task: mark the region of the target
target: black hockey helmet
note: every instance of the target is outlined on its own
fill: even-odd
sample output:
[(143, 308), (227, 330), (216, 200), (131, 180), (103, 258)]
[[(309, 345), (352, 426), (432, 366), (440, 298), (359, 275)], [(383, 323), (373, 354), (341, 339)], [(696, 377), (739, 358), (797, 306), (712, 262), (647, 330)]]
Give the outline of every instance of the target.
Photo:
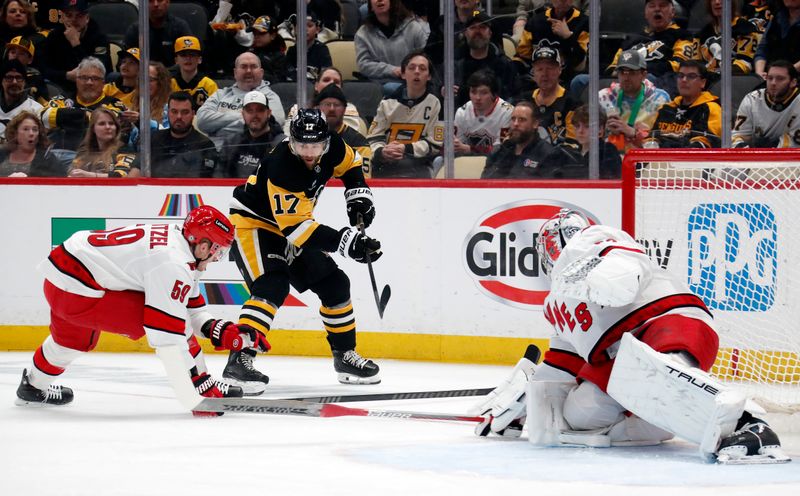
[(328, 139), (330, 135), (327, 122), (319, 109), (299, 109), (297, 113), (293, 118), (290, 125), (290, 136), (295, 142), (305, 143), (322, 142)]

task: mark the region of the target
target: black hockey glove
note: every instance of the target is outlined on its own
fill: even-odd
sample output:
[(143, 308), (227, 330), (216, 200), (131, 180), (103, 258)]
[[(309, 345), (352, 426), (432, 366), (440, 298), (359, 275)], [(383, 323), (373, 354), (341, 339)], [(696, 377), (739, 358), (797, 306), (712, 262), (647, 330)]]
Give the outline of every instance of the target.
[(340, 230), (340, 240), (337, 252), (344, 257), (348, 257), (358, 262), (363, 263), (367, 263), (367, 255), (368, 253), (371, 261), (375, 261), (382, 256), (381, 245), (378, 240), (362, 235), (357, 229), (351, 228), (344, 228)]
[(345, 195), (348, 218), (351, 226), (356, 226), (359, 221), (359, 213), (363, 219), (365, 229), (370, 226), (375, 216), (375, 209), (373, 203), (373, 199), (371, 191), (368, 187), (360, 187), (346, 190)]

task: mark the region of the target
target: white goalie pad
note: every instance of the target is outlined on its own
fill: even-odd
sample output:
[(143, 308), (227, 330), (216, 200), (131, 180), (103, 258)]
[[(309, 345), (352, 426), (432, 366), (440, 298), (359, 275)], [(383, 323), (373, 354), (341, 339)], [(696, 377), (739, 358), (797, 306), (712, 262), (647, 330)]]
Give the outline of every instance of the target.
[(561, 433), (569, 429), (563, 415), (563, 405), (570, 390), (576, 386), (574, 381), (567, 382), (559, 381), (535, 381), (528, 382), (527, 401), (527, 416), (526, 423), (528, 427), (528, 438), (530, 443), (540, 446), (553, 446), (562, 444)]
[(631, 412), (650, 423), (675, 435), (700, 445), (700, 451), (706, 456), (715, 453), (720, 439), (731, 434), (743, 412), (746, 398), (738, 393), (731, 390), (702, 370), (679, 363), (658, 352), (626, 333), (623, 337), (609, 381), (607, 391), (610, 396)]

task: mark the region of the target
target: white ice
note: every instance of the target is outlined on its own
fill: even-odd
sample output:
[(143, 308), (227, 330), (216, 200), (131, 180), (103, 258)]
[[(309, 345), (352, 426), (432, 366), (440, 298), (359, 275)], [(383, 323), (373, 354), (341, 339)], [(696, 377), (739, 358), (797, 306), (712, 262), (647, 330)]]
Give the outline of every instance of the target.
[[(800, 490), (800, 439), (784, 435), (784, 445), (796, 461), (785, 465), (719, 466), (702, 461), (693, 445), (675, 440), (659, 447), (598, 449), (534, 448), (524, 439), (477, 438), (470, 423), (360, 417), (318, 418), (229, 413), (219, 418), (195, 418), (181, 409), (166, 382), (160, 363), (153, 354), (88, 354), (72, 365), (59, 382), (74, 388), (76, 400), (68, 407), (34, 408), (13, 405), (22, 367), (29, 365), (30, 353), (0, 353), (0, 496), (174, 495), (219, 496), (235, 494), (306, 495), (531, 495), (710, 495), (797, 494)], [(503, 367), (380, 360), (383, 384), (372, 386), (346, 386), (337, 384), (330, 359), (269, 356), (257, 359), (257, 365), (272, 378), (265, 398), (492, 387), (509, 371)], [(345, 405), (366, 408), (463, 414), (475, 397), (352, 403)], [(224, 355), (206, 357), (212, 373), (222, 371)]]

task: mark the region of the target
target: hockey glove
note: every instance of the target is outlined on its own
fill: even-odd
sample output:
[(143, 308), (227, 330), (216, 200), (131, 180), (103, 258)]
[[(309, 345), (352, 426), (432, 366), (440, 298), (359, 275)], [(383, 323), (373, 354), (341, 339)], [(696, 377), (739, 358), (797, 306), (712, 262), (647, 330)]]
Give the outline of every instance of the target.
[[(217, 387), (212, 377), (206, 373), (200, 373), (192, 376), (192, 381), (197, 393), (201, 396), (209, 398), (220, 398), (224, 397), (221, 391)], [(192, 411), (193, 416), (198, 417), (212, 417), (221, 416), (224, 412), (214, 412)]]
[(371, 261), (375, 261), (382, 256), (381, 245), (378, 240), (362, 235), (356, 228), (344, 228), (340, 230), (340, 237), (339, 246), (337, 252), (344, 257), (348, 257), (358, 262), (363, 263), (367, 263), (367, 255), (368, 253)]
[(371, 190), (365, 187), (349, 189), (345, 191), (346, 207), (350, 225), (355, 227), (359, 222), (359, 213), (363, 219), (364, 228), (369, 227), (375, 216), (375, 212)]
[(254, 348), (262, 352), (268, 352), (271, 348), (265, 335), (261, 332), (249, 326), (235, 324), (229, 321), (217, 320), (210, 320), (204, 324), (201, 331), (204, 336), (208, 337), (216, 350), (224, 350), (239, 351), (244, 348)]

